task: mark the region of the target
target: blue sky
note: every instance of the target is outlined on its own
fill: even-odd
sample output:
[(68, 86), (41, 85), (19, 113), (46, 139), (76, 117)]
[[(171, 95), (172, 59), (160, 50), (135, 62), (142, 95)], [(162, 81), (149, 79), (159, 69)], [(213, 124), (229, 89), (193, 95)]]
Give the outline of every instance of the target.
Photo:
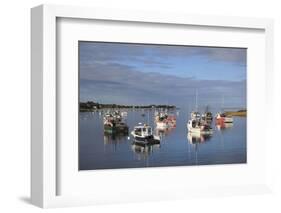
[(174, 104), (180, 107), (189, 105), (193, 103), (195, 98), (195, 91), (198, 90), (198, 101), (199, 105), (221, 105), (222, 97), (224, 97), (225, 106), (246, 106), (246, 56), (247, 50), (240, 48), (227, 48), (182, 46), (160, 45), (129, 44), (119, 43), (85, 42), (79, 42), (79, 47), (80, 89), (80, 101), (92, 100), (104, 103), (129, 104)]

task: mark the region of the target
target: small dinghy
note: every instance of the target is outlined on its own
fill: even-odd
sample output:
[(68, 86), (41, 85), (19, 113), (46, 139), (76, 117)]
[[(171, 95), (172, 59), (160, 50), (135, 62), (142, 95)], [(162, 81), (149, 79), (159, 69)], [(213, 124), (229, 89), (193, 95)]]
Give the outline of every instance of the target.
[(134, 138), (134, 143), (140, 145), (145, 145), (160, 144), (160, 137), (158, 136), (153, 135), (153, 132), (151, 127), (145, 124), (143, 125), (140, 123), (139, 125), (134, 127), (134, 129), (131, 133), (131, 134)]

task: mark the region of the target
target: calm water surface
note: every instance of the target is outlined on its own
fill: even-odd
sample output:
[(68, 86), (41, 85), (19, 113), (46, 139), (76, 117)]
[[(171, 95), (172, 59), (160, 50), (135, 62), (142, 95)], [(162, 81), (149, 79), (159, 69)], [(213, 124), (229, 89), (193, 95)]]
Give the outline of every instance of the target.
[(79, 170), (85, 170), (102, 169), (125, 168), (155, 167), (164, 166), (203, 165), (239, 163), (246, 163), (246, 117), (234, 117), (234, 121), (233, 125), (221, 126), (216, 126), (213, 121), (212, 125), (214, 132), (212, 136), (208, 137), (200, 137), (188, 134), (186, 123), (189, 118), (190, 112), (181, 110), (176, 113), (177, 117), (177, 124), (176, 128), (159, 131), (155, 128), (154, 119), (154, 110), (139, 110), (137, 111), (129, 110), (128, 115), (125, 120), (129, 127), (129, 133), (133, 130), (134, 126), (140, 122), (147, 123), (153, 127), (154, 133), (161, 136), (161, 141), (160, 145), (142, 147), (134, 145), (132, 135), (104, 135), (103, 130), (103, 111), (91, 112), (80, 112), (80, 120), (79, 159)]

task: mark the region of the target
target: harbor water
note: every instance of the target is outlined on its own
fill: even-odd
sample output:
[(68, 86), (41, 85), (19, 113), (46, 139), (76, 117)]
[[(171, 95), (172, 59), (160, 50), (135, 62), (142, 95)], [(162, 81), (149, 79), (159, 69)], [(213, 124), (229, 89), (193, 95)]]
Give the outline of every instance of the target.
[[(103, 116), (106, 111), (84, 112), (80, 112), (79, 127), (79, 170), (109, 169), (126, 168), (160, 167), (167, 166), (209, 165), (220, 164), (231, 164), (246, 163), (247, 159), (246, 132), (246, 117), (234, 117), (234, 124), (216, 125), (214, 120), (212, 123), (213, 135), (206, 137), (198, 135), (189, 134), (186, 125), (187, 122), (190, 117), (190, 111), (181, 110), (173, 112), (177, 119), (176, 127), (167, 129), (158, 130), (154, 122), (155, 109), (140, 109), (138, 110), (125, 110), (128, 112), (124, 120), (129, 127), (129, 135), (111, 134), (105, 134), (103, 130)], [(159, 135), (161, 139), (160, 144), (142, 147), (134, 144), (134, 139), (130, 133), (138, 123), (149, 124), (153, 129), (155, 135)]]

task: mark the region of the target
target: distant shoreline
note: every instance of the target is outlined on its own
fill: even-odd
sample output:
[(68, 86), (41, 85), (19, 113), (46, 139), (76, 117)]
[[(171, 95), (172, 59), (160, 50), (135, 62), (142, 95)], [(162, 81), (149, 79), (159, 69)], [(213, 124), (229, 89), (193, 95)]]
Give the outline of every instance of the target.
[(225, 114), (232, 116), (236, 116), (245, 117), (247, 116), (247, 110), (240, 110), (236, 111), (225, 111)]
[(80, 102), (79, 104), (79, 108), (80, 112), (89, 112), (101, 109), (176, 109), (176, 106), (172, 105), (158, 105), (154, 104), (150, 105), (128, 105), (110, 104), (101, 104), (97, 102), (89, 101), (87, 102)]

